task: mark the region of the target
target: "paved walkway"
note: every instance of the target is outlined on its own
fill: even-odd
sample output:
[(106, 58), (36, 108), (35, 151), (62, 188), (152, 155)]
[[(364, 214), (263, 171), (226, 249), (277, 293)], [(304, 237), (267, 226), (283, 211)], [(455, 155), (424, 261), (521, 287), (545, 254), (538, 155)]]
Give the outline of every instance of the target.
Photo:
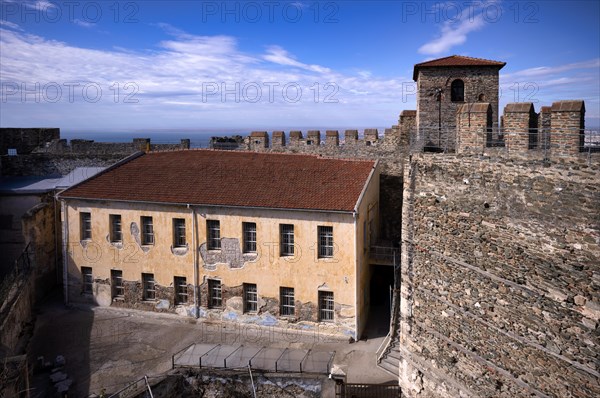
[[(65, 371), (74, 381), (75, 396), (86, 396), (90, 393), (99, 393), (104, 388), (107, 392), (117, 390), (130, 382), (146, 375), (156, 375), (171, 369), (174, 354), (192, 346), (199, 351), (189, 356), (192, 362), (204, 348), (220, 345), (218, 350), (202, 359), (217, 365), (224, 355), (242, 345), (242, 350), (227, 359), (242, 364), (253, 349), (267, 348), (252, 363), (253, 368), (269, 369), (274, 365), (273, 359), (283, 354), (288, 356), (284, 366), (292, 368), (297, 364), (300, 356), (310, 351), (319, 362), (322, 356), (335, 351), (333, 362), (346, 371), (348, 382), (357, 383), (381, 383), (398, 381), (375, 366), (375, 352), (383, 340), (384, 336), (350, 344), (341, 337), (317, 331), (303, 331), (269, 327), (259, 327), (227, 322), (212, 323), (174, 315), (101, 307), (81, 307), (65, 308), (59, 296), (55, 295), (38, 310), (34, 335), (29, 348), (29, 358), (34, 364), (41, 355), (47, 361), (53, 360), (57, 355), (63, 355), (66, 359)], [(41, 397), (48, 378), (48, 373), (40, 373), (34, 379), (32, 397)]]
[(332, 363), (335, 355), (335, 351), (320, 351), (309, 349), (296, 349), (249, 346), (244, 344), (232, 345), (195, 343), (173, 356), (173, 366), (178, 367), (196, 367), (230, 369), (237, 369), (250, 367), (255, 370), (270, 372), (288, 372), (329, 374)]

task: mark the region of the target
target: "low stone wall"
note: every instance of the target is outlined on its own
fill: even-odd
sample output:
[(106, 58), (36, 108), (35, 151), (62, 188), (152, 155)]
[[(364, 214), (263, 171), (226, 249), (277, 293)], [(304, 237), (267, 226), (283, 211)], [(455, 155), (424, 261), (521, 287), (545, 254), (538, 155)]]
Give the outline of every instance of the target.
[(128, 155), (116, 154), (93, 155), (65, 154), (38, 153), (34, 154), (11, 157), (9, 156), (2, 157), (2, 170), (1, 174), (7, 176), (37, 176), (60, 175), (66, 175), (77, 167), (107, 167), (126, 157)]
[[(248, 397), (266, 398), (289, 397), (305, 398), (318, 397), (333, 397), (335, 393), (335, 381), (327, 378), (327, 376), (305, 375), (266, 374), (254, 371), (252, 381), (247, 371), (236, 371), (199, 370), (182, 373), (177, 371), (170, 374), (162, 381), (152, 387), (152, 391), (155, 398), (179, 396), (194, 396), (231, 398)], [(137, 397), (144, 397), (146, 392), (141, 392)], [(253, 392), (253, 383), (256, 390), (256, 396)]]
[(400, 382), (406, 397), (435, 397), (482, 396), (600, 397), (600, 340), (598, 329), (600, 318), (600, 190), (600, 165), (574, 164), (546, 164), (534, 161), (463, 156), (422, 154), (412, 156), (406, 170), (404, 191), (400, 347), (401, 355)]
[(9, 149), (15, 149), (18, 154), (28, 154), (37, 148), (60, 138), (60, 128), (0, 128), (0, 155), (7, 155)]

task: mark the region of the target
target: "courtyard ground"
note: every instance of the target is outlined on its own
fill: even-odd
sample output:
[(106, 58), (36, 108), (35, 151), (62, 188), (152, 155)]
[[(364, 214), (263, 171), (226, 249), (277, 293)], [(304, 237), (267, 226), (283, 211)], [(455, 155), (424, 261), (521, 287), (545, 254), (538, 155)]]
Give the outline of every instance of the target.
[[(70, 396), (85, 397), (92, 393), (113, 392), (146, 375), (158, 375), (172, 368), (172, 355), (194, 343), (209, 343), (234, 345), (239, 344), (280, 348), (309, 349), (316, 351), (336, 351), (333, 363), (342, 367), (349, 383), (395, 383), (397, 379), (375, 366), (376, 351), (385, 336), (385, 326), (373, 321), (366, 333), (374, 338), (353, 343), (343, 338), (324, 331), (301, 331), (281, 328), (252, 326), (228, 322), (210, 323), (206, 321), (169, 314), (163, 314), (107, 307), (63, 306), (59, 292), (41, 304), (37, 310), (34, 334), (29, 347), (29, 357), (32, 363), (40, 363), (43, 356), (44, 361), (53, 361), (58, 354), (64, 356), (66, 361), (65, 372), (73, 381)], [(32, 398), (45, 396), (48, 383), (49, 372), (36, 372), (32, 385)]]

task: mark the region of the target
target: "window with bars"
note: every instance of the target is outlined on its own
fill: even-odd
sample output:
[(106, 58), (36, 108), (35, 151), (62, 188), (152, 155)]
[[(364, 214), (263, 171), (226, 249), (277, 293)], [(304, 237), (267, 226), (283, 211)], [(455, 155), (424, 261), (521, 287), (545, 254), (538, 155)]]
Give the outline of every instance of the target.
[(143, 299), (146, 300), (155, 300), (156, 295), (154, 275), (153, 274), (149, 274), (143, 273), (142, 275), (143, 287)]
[(153, 230), (153, 221), (152, 217), (148, 216), (141, 216), (142, 234), (142, 245), (153, 245), (155, 242), (155, 238)]
[(213, 279), (208, 279), (209, 301), (209, 308), (218, 308), (222, 306), (222, 292), (221, 281)]
[(256, 284), (249, 284), (245, 283), (243, 286), (244, 292), (243, 291), (244, 297), (244, 312), (258, 312), (258, 301), (257, 288)]
[(92, 294), (93, 292), (93, 281), (92, 268), (90, 267), (81, 267), (82, 279), (82, 292), (88, 294)]
[(80, 231), (81, 239), (79, 240), (90, 240), (92, 239), (92, 235), (91, 214), (88, 212), (81, 212), (80, 215)]
[(319, 309), (319, 321), (334, 321), (334, 296), (333, 292), (319, 291), (318, 295)]
[(112, 214), (109, 216), (110, 226), (110, 238), (111, 242), (115, 243), (119, 243), (122, 242), (122, 230), (121, 215), (116, 215)]
[(243, 225), (243, 249), (244, 253), (256, 253), (257, 249), (257, 242), (256, 223), (244, 222)]
[(186, 236), (185, 219), (175, 218), (173, 220), (173, 247), (186, 247)]
[(318, 258), (329, 258), (333, 257), (334, 250), (333, 235), (333, 227), (329, 226), (318, 226)]
[(124, 288), (123, 284), (122, 271), (120, 270), (111, 270), (111, 275), (112, 297), (115, 298), (123, 298), (124, 296)]
[(280, 224), (280, 256), (294, 256), (294, 225), (288, 224)]
[(185, 277), (179, 277), (175, 276), (174, 279), (175, 296), (174, 299), (176, 305), (182, 304), (186, 304), (188, 301), (188, 291), (187, 282)]
[(282, 287), (280, 289), (280, 316), (294, 316), (295, 311), (294, 288)]
[(216, 220), (207, 220), (207, 250), (221, 250), (220, 227), (220, 221)]

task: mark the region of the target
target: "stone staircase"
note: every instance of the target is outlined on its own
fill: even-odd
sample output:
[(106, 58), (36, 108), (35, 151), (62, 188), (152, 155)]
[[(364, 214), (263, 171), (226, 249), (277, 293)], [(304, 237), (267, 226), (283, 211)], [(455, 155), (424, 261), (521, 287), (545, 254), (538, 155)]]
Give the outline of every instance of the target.
[(399, 378), (399, 370), (401, 357), (399, 348), (400, 326), (400, 265), (396, 260), (396, 254), (394, 254), (394, 282), (390, 326), (388, 334), (377, 351), (377, 366), (389, 374)]
[(399, 377), (399, 369), (401, 357), (400, 356), (400, 352), (397, 346), (395, 341), (391, 341), (381, 358), (379, 358), (377, 363), (378, 367), (393, 376)]

